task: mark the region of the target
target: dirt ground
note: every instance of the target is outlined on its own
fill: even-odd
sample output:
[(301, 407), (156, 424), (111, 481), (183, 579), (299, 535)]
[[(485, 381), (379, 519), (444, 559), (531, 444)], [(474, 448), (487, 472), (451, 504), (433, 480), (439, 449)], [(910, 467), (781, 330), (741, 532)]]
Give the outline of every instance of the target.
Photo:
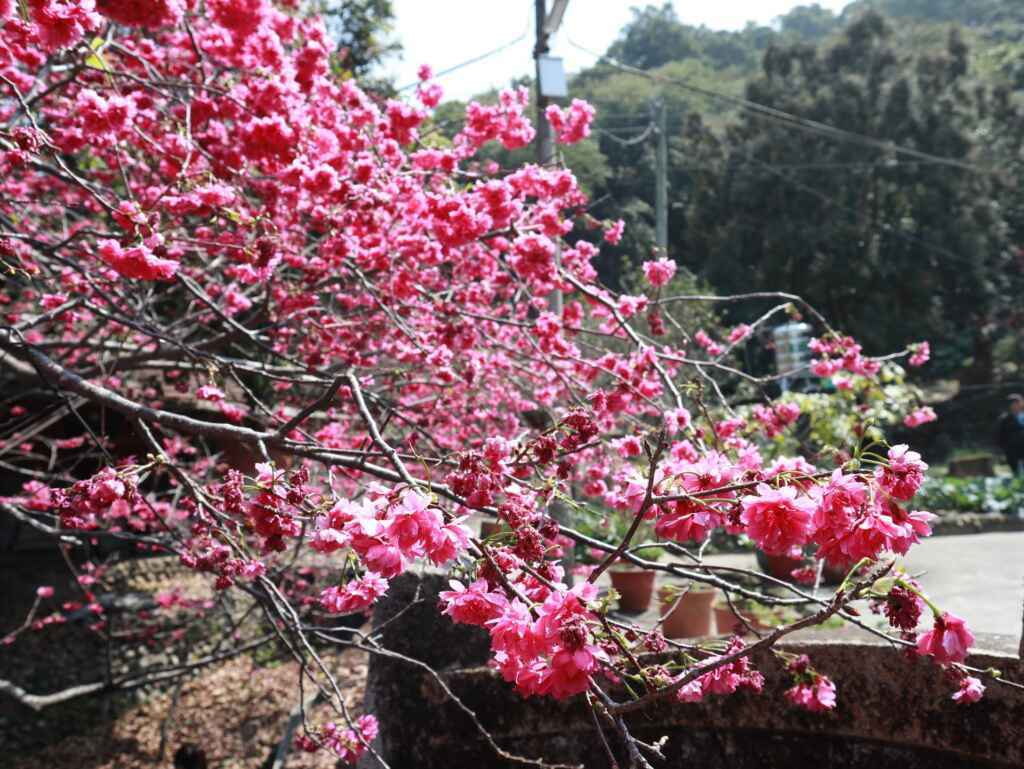
[[(266, 763), (284, 734), (291, 710), (296, 707), (298, 666), (293, 661), (260, 668), (250, 657), (240, 657), (205, 671), (181, 684), (176, 704), (174, 687), (154, 694), (138, 704), (126, 708), (105, 723), (82, 734), (61, 739), (43, 749), (19, 755), (7, 754), (9, 769), (49, 769), (69, 767), (76, 769), (147, 769), (171, 767), (174, 751), (185, 742), (197, 743), (205, 750), (210, 769), (256, 769)], [(367, 667), (366, 653), (349, 650), (328, 658), (352, 713), (360, 714)], [(334, 766), (335, 760), (325, 751), (312, 754), (292, 752), (284, 765), (290, 769), (321, 769)], [(323, 722), (338, 718), (326, 704), (317, 704), (309, 712), (310, 721)]]

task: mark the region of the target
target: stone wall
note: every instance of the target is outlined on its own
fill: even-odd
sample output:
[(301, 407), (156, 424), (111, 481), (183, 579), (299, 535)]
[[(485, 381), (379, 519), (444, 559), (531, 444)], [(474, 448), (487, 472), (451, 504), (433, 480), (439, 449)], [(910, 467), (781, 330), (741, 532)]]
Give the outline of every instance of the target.
[[(818, 670), (834, 678), (840, 700), (835, 712), (819, 716), (787, 707), (781, 697), (789, 681), (771, 654), (755, 659), (766, 680), (764, 695), (742, 693), (697, 704), (664, 704), (634, 715), (629, 722), (638, 737), (652, 741), (667, 735), (665, 766), (701, 769), (765, 769), (809, 766), (926, 769), (982, 767), (1024, 767), (1024, 693), (992, 684), (980, 704), (960, 707), (950, 700), (951, 687), (939, 669), (926, 660), (911, 660), (865, 633), (832, 635), (806, 634), (785, 645), (787, 651), (809, 654)], [(440, 576), (403, 575), (380, 606), (373, 622), (383, 629), (386, 644), (439, 670), (440, 680), (404, 660), (372, 657), (366, 705), (380, 720), (381, 732), (376, 747), (392, 767), (475, 769), (523, 766), (498, 757), (470, 718), (443, 690), (447, 685), (504, 749), (526, 757), (602, 768), (609, 764), (585, 706), (579, 701), (524, 700), (484, 664), (487, 654), (487, 635), (473, 628), (453, 625), (436, 611), (437, 592), (445, 587)], [(972, 665), (1000, 668), (1009, 679), (1024, 680), (1024, 670), (1014, 654), (1015, 639), (983, 638)]]

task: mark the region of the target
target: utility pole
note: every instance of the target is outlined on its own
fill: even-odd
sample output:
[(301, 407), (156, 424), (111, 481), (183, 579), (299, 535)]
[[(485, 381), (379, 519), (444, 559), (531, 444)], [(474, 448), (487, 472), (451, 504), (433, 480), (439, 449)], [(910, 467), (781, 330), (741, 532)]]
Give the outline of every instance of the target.
[(660, 98), (653, 104), (656, 111), (657, 131), (655, 212), (656, 216), (656, 243), (659, 258), (664, 258), (668, 256), (668, 200), (667, 189), (668, 159), (668, 142), (666, 126), (666, 113), (664, 100)]
[[(549, 40), (561, 19), (561, 15), (567, 2), (556, 1), (556, 9), (559, 13), (554, 25), (550, 22), (547, 13), (546, 0), (535, 0), (535, 13), (536, 39), (533, 53), (535, 62), (536, 134), (536, 160), (538, 165), (542, 167), (553, 161), (555, 153), (553, 131), (544, 113), (550, 101), (542, 86), (542, 59), (549, 51)], [(549, 298), (549, 306), (552, 312), (560, 317), (563, 310), (563, 301), (562, 292), (556, 289)], [(556, 243), (556, 265), (560, 267), (561, 261), (561, 244), (559, 239)]]
[(547, 28), (547, 15), (546, 0), (535, 0), (535, 14), (536, 40), (533, 54), (535, 62), (536, 117), (535, 125), (536, 131), (536, 158), (538, 165), (544, 166), (553, 160), (554, 156), (553, 132), (545, 116), (545, 111), (549, 103), (549, 97), (542, 95), (541, 80), (541, 57), (549, 52), (549, 32)]
[[(539, 166), (544, 167), (551, 163), (555, 156), (553, 131), (545, 114), (549, 101), (542, 86), (542, 59), (549, 51), (549, 38), (557, 30), (569, 0), (555, 0), (550, 19), (547, 13), (546, 0), (535, 0), (535, 16), (536, 40), (533, 54), (535, 62), (536, 134), (536, 161)], [(573, 570), (575, 566), (574, 544), (565, 548), (561, 563), (565, 573), (563, 579), (570, 588), (574, 583)], [(554, 498), (550, 505), (550, 512), (553, 519), (560, 524), (571, 524), (571, 512), (560, 499)], [(563, 310), (563, 298), (561, 290), (555, 289), (549, 297), (549, 309), (561, 319)], [(555, 266), (560, 269), (561, 263), (561, 239), (556, 239)], [(568, 492), (572, 494), (571, 484)]]

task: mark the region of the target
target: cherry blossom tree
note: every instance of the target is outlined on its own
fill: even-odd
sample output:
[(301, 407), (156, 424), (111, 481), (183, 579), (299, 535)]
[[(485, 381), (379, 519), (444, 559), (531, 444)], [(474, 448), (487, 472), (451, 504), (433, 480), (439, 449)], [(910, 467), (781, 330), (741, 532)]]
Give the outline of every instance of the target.
[[(872, 359), (797, 296), (763, 293), (725, 297), (668, 294), (676, 264), (655, 258), (645, 265), (646, 295), (618, 295), (599, 285), (593, 265), (596, 228), (615, 243), (623, 224), (594, 221), (572, 173), (560, 165), (502, 168), (473, 161), (482, 145), (522, 148), (534, 139), (525, 90), (503, 92), (495, 105), (470, 104), (453, 142), (435, 132), (430, 118), (443, 93), (426, 66), (410, 100), (384, 100), (332, 75), (324, 25), (294, 2), (261, 0), (0, 0), (0, 256), (5, 277), (0, 347), (6, 408), (2, 466), (21, 480), (1, 509), (73, 552), (106, 536), (146, 554), (167, 554), (212, 582), (216, 600), (196, 605), (174, 593), (157, 596), (156, 613), (189, 610), (223, 635), (219, 653), (46, 696), (2, 680), (0, 690), (35, 707), (90, 693), (167, 680), (267, 643), (281, 644), (299, 661), (307, 687), (321, 691), (338, 712), (333, 722), (306, 721), (297, 743), (353, 761), (369, 748), (377, 727), (373, 714), (352, 717), (320, 653), (333, 644), (386, 653), (370, 632), (337, 633), (331, 621), (369, 611), (399, 574), (421, 563), (451, 572), (439, 611), (490, 633), (493, 667), (524, 696), (582, 697), (616, 733), (638, 766), (657, 748), (634, 739), (621, 716), (662, 700), (694, 701), (763, 686), (750, 657), (795, 631), (836, 618), (862, 625), (852, 603), (868, 599), (891, 622), (890, 640), (953, 671), (958, 703), (979, 699), (984, 686), (964, 663), (973, 638), (962, 620), (929, 603), (916, 582), (893, 569), (893, 559), (929, 534), (929, 514), (912, 508), (927, 467), (914, 450), (868, 441), (820, 448), (814, 456), (779, 456), (777, 439), (800, 420), (798, 405), (765, 395), (776, 378), (745, 374), (735, 353), (771, 324), (797, 314), (817, 325), (813, 369), (874, 389), (906, 359), (926, 363), (927, 345)], [(721, 589), (732, 597), (806, 609), (802, 618), (757, 637), (676, 642), (612, 616), (598, 580), (619, 561)], [(705, 561), (703, 545), (715, 530), (748, 537), (769, 554), (817, 546), (817, 556), (848, 574), (834, 595), (770, 577), (771, 593)], [(108, 632), (107, 608), (95, 595), (106, 566), (97, 559), (69, 558), (81, 597), (60, 607), (44, 585), (27, 620), (5, 643), (85, 610), (96, 633)], [(721, 335), (682, 326), (674, 311), (698, 303), (775, 301), (756, 323)], [(783, 706), (828, 711), (843, 694), (806, 659), (779, 658), (794, 676)], [(561, 143), (587, 137), (594, 109), (575, 100), (546, 114)], [(614, 542), (589, 535), (572, 524), (590, 515), (621, 517), (625, 533)], [(599, 554), (596, 566), (567, 575), (556, 555), (577, 544)], [(483, 539), (469, 529), (469, 516), (501, 519), (509, 532)], [(637, 531), (652, 521), (658, 542), (637, 542)], [(755, 392), (756, 405), (736, 406), (731, 393)], [(142, 633), (154, 625), (149, 611), (135, 618)], [(642, 557), (652, 546), (667, 551), (663, 562)], [(639, 662), (643, 652), (663, 653), (656, 664)]]

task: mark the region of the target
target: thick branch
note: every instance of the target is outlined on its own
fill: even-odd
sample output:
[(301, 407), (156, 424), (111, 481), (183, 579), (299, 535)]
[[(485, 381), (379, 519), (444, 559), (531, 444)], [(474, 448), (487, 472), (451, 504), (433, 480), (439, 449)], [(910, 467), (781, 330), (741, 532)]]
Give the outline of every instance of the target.
[(100, 691), (106, 688), (106, 682), (97, 682), (68, 688), (61, 691), (45, 695), (30, 694), (20, 687), (9, 681), (0, 679), (0, 693), (4, 693), (37, 712), (47, 707)]
[(107, 691), (120, 691), (155, 684), (174, 679), (187, 674), (193, 670), (226, 660), (259, 647), (269, 642), (274, 636), (265, 636), (248, 644), (180, 666), (151, 671), (135, 678), (129, 678), (108, 683), (104, 681), (70, 687), (61, 691), (43, 695), (31, 694), (12, 682), (0, 678), (0, 692), (7, 695), (38, 712), (47, 707), (95, 693)]
[(28, 360), (36, 369), (41, 378), (45, 375), (51, 377), (50, 384), (76, 393), (125, 415), (185, 432), (211, 438), (242, 440), (253, 443), (260, 440), (271, 441), (277, 439), (273, 433), (260, 432), (244, 427), (222, 423), (200, 421), (184, 415), (138, 404), (108, 389), (90, 382), (60, 365), (28, 343), (14, 343), (10, 329), (0, 329), (0, 350)]

